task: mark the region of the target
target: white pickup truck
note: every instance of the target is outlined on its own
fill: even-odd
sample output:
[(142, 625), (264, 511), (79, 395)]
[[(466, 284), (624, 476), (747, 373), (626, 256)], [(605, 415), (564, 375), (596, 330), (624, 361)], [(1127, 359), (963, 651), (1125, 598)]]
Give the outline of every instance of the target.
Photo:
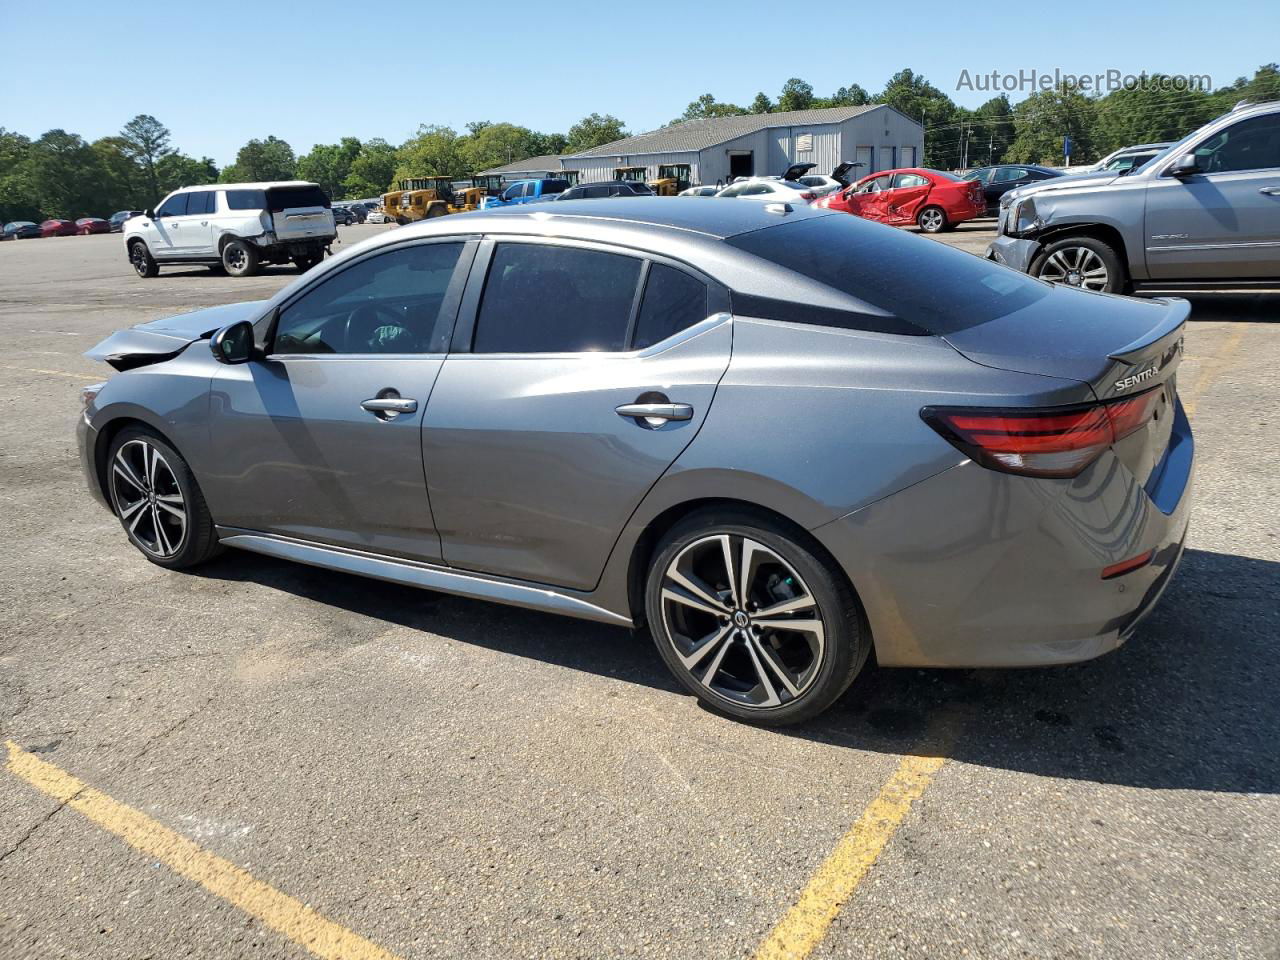
[(125, 222), (123, 234), (128, 259), (140, 278), (156, 277), (160, 265), (202, 263), (237, 277), (253, 275), (262, 264), (292, 262), (303, 272), (321, 261), (337, 233), (329, 199), (317, 184), (301, 181), (186, 186), (169, 194), (157, 207)]

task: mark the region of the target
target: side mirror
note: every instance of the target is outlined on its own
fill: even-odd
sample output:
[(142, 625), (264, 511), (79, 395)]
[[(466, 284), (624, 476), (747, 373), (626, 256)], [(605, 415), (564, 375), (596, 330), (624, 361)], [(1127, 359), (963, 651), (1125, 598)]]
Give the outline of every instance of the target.
[(152, 208), (148, 208), (143, 211), (143, 216), (149, 219), (155, 219), (155, 214)]
[(1192, 175), (1200, 172), (1198, 159), (1194, 153), (1187, 153), (1180, 156), (1168, 169), (1168, 173), (1175, 177), (1183, 177)]
[(210, 340), (210, 347), (215, 359), (222, 363), (231, 365), (244, 363), (252, 359), (254, 351), (254, 328), (251, 322), (246, 320), (231, 324), (217, 331)]

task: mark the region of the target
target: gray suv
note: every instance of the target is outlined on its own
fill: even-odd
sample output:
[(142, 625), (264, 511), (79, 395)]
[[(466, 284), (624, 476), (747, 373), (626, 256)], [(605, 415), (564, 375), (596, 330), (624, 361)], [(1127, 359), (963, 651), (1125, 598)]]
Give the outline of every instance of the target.
[(988, 257), (1043, 279), (1106, 292), (1122, 292), (1134, 285), (1178, 286), (1243, 284), (1280, 278), (1280, 102), (1240, 106), (1164, 150), (1141, 168), (1125, 176), (1109, 171), (1056, 179), (1014, 190), (1002, 199), (997, 237), (988, 248)]

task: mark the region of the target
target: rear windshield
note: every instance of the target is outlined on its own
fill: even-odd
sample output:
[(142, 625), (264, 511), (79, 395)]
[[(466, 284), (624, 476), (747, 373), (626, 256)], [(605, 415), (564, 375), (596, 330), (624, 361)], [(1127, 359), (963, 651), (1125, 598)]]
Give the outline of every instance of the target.
[(834, 214), (767, 228), (729, 238), (727, 243), (893, 314), (899, 319), (934, 335), (946, 335), (1010, 314), (1048, 295), (1049, 287), (1035, 279), (934, 240), (876, 224), (845, 214)]
[(945, 180), (956, 182), (963, 182), (964, 178), (946, 171), (941, 171), (930, 168), (921, 168), (933, 176)]
[(329, 207), (331, 202), (318, 186), (304, 186), (302, 187), (278, 187), (265, 190), (255, 189), (227, 190), (226, 194), (229, 209), (238, 210), (267, 210), (274, 212), (292, 208), (322, 206)]

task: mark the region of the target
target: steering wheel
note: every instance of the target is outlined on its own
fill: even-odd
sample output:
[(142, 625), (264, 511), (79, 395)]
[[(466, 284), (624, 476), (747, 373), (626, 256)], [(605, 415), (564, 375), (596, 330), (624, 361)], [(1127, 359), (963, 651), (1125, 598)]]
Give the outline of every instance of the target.
[(366, 303), (357, 307), (348, 315), (345, 326), (344, 341), (346, 352), (364, 353), (369, 352), (371, 338), (378, 328), (388, 325), (395, 326), (408, 331), (405, 327), (403, 315), (380, 303)]

